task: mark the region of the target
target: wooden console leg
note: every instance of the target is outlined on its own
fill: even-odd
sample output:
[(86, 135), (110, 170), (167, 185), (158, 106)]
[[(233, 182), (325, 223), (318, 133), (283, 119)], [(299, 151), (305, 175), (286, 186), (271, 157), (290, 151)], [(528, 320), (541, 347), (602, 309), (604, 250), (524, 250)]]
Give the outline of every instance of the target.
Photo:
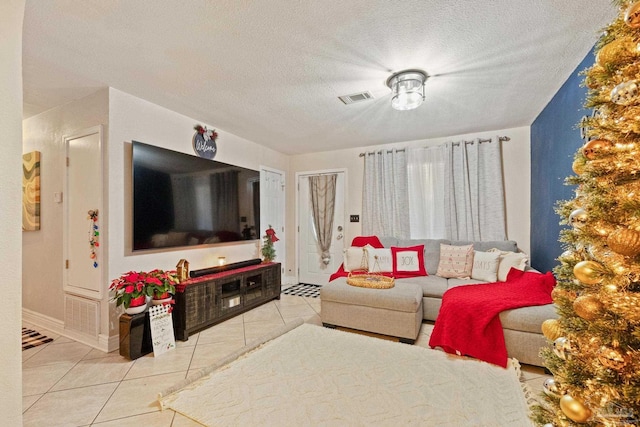
[(404, 338), (399, 338), (399, 342), (406, 344), (412, 345), (416, 342), (415, 341), (414, 339)]

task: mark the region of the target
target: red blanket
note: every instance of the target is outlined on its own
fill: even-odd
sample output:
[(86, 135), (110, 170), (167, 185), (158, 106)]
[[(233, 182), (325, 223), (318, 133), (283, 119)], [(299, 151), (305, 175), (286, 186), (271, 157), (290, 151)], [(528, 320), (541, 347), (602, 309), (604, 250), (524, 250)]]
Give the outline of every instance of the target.
[(448, 353), (466, 355), (504, 367), (507, 365), (507, 352), (502, 327), (499, 316), (502, 311), (516, 308), (549, 304), (552, 302), (551, 292), (555, 284), (555, 278), (551, 273), (523, 272), (512, 268), (508, 275), (506, 282), (460, 286), (448, 290), (444, 293), (440, 310), (429, 343), (432, 348), (440, 347)]

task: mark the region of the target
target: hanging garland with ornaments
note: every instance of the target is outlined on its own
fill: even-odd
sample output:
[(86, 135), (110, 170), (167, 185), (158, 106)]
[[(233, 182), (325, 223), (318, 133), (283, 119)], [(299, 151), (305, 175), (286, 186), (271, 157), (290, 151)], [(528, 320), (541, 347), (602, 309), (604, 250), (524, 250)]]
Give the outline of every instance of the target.
[(594, 109), (594, 114), (581, 122), (585, 144), (576, 152), (572, 168), (575, 174), (567, 178), (567, 184), (575, 186), (575, 199), (559, 203), (557, 211), (569, 227), (561, 232), (560, 238), (566, 249), (559, 258), (560, 265), (554, 270), (558, 283), (552, 294), (560, 318), (543, 322), (542, 331), (553, 347), (541, 350), (545, 364), (554, 376), (544, 382), (540, 405), (534, 406), (532, 417), (537, 425), (561, 427), (570, 426), (640, 426), (640, 1), (616, 0), (620, 14), (608, 27), (596, 46), (597, 53), (595, 64), (584, 72), (584, 82), (589, 91), (585, 107)]
[(96, 249), (100, 246), (99, 241), (99, 227), (97, 223), (98, 219), (98, 209), (94, 210), (88, 210), (89, 231), (88, 231), (90, 251), (90, 258), (93, 262), (93, 267), (98, 268), (97, 255)]

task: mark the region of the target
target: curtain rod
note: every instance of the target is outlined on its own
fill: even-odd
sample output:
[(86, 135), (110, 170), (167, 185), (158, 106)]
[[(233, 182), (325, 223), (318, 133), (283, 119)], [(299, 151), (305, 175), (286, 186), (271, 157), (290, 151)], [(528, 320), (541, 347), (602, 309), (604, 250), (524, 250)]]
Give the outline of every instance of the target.
[[(363, 157), (367, 154), (371, 154), (382, 153), (382, 150), (378, 150), (380, 151), (375, 151), (367, 153), (361, 153), (360, 152), (359, 157)], [(506, 136), (500, 136), (498, 138), (500, 142), (510, 141), (510, 137)], [(478, 142), (481, 143), (486, 142), (490, 142), (493, 140), (490, 138), (486, 139), (479, 139)], [(405, 147), (400, 149), (397, 149), (394, 151), (401, 152), (405, 151)], [(472, 144), (476, 141), (464, 141), (465, 144)], [(454, 145), (458, 145), (461, 143), (457, 142), (453, 142), (452, 144)], [(386, 150), (388, 154), (394, 150)]]

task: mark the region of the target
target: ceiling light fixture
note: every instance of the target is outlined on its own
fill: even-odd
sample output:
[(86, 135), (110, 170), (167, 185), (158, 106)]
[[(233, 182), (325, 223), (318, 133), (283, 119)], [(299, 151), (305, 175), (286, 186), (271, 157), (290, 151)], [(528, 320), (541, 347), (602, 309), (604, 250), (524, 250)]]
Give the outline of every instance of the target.
[(424, 89), (424, 85), (429, 76), (423, 70), (411, 69), (395, 73), (387, 79), (386, 84), (392, 91), (392, 107), (397, 110), (410, 110), (419, 107), (425, 99)]

